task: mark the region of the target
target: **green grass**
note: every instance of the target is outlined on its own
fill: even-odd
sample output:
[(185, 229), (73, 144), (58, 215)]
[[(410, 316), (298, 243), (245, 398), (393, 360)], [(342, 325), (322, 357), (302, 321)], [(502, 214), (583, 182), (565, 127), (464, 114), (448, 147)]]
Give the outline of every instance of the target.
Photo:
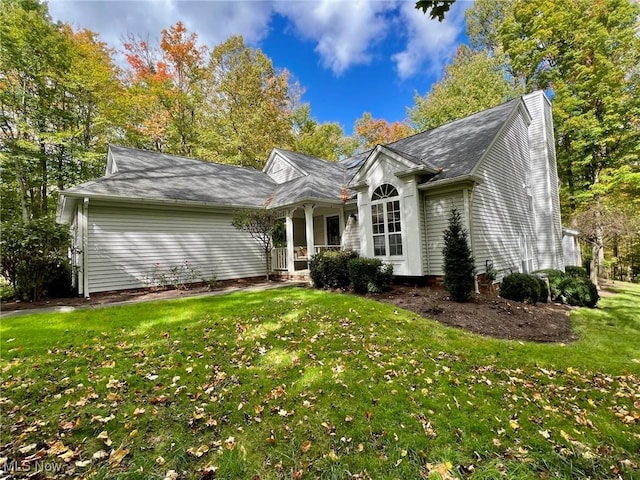
[(640, 478), (640, 287), (622, 283), (616, 296), (604, 298), (597, 310), (573, 310), (572, 321), (581, 339), (568, 345), (546, 345), (490, 339), (443, 326), (407, 311), (359, 297), (295, 288), (259, 292), (3, 319), (0, 326), (1, 408), (0, 468), (56, 469), (58, 477), (125, 478), (163, 478), (172, 469), (182, 478), (475, 478)]

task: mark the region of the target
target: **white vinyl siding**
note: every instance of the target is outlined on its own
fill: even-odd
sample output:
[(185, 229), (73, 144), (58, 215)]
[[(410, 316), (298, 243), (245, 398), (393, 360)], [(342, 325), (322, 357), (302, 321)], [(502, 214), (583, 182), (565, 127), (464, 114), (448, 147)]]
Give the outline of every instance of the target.
[(277, 155), (269, 168), (266, 172), (276, 183), (281, 184), (296, 178), (302, 176), (302, 173), (297, 170), (286, 161)]
[[(483, 180), (474, 188), (472, 206), (472, 227), (475, 264), (478, 273), (484, 273), (487, 261), (491, 262), (498, 273), (499, 281), (506, 273), (519, 271), (522, 267), (521, 248), (521, 239), (524, 234), (530, 239), (535, 239), (533, 213), (529, 211), (528, 187), (530, 183), (529, 173), (530, 167), (527, 123), (522, 114), (517, 113), (510, 120), (483, 159), (475, 173)], [(537, 262), (534, 257), (532, 268), (537, 269)]]
[(561, 268), (562, 236), (560, 217), (557, 170), (555, 158), (554, 138), (552, 128), (551, 108), (541, 91), (525, 96), (525, 102), (533, 118), (529, 131), (531, 167), (531, 186), (536, 236), (535, 247), (539, 268)]
[(434, 195), (430, 194), (425, 197), (425, 210), (426, 214), (425, 218), (426, 228), (426, 249), (428, 265), (428, 275), (432, 275), (439, 276), (444, 274), (443, 267), (444, 264), (442, 252), (444, 245), (444, 232), (448, 227), (449, 218), (453, 209), (456, 208), (464, 220), (466, 215), (462, 190), (454, 192)]
[(218, 280), (256, 276), (265, 274), (264, 261), (258, 245), (248, 234), (237, 230), (231, 225), (232, 214), (207, 211), (193, 211), (162, 209), (148, 209), (100, 206), (90, 203), (88, 225), (88, 265), (90, 293), (148, 286), (145, 280), (152, 276), (154, 269), (165, 271), (175, 266), (181, 266), (186, 261), (200, 272), (198, 281), (215, 276)]

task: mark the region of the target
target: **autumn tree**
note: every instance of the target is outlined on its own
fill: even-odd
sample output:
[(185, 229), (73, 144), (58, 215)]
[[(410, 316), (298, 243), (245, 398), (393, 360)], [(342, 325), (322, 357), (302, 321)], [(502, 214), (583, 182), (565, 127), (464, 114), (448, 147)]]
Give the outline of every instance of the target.
[(292, 126), (292, 113), (299, 97), (296, 85), (292, 84), (287, 70), (279, 71), (273, 66), (272, 62), (262, 51), (246, 46), (241, 36), (233, 36), (213, 49), (206, 75), (205, 100), (203, 122), (199, 127), (204, 138), (197, 155), (218, 162), (258, 168), (262, 167), (271, 149), (277, 146), (285, 147), (293, 145)]
[(199, 107), (203, 100), (202, 92), (206, 69), (207, 46), (199, 46), (197, 35), (189, 32), (181, 21), (167, 29), (162, 29), (159, 47), (152, 45), (147, 41), (129, 34), (123, 44), (129, 68), (127, 72), (128, 94), (133, 114), (128, 125), (129, 143), (144, 148), (190, 156), (198, 143), (197, 117), (202, 113)]
[(365, 112), (360, 118), (356, 120), (354, 127), (354, 136), (357, 141), (359, 151), (372, 148), (379, 144), (384, 145), (404, 138), (414, 133), (413, 129), (408, 123), (398, 122), (391, 123), (383, 119), (374, 119), (370, 112)]
[(108, 49), (89, 32), (74, 32), (69, 26), (52, 23), (45, 4), (29, 0), (3, 0), (0, 12), (0, 121), (2, 176), (3, 219), (18, 217), (25, 221), (52, 213), (56, 205), (48, 198), (60, 189), (89, 178), (101, 170), (104, 160), (97, 162), (92, 152), (103, 147), (115, 117), (108, 106), (117, 94), (119, 84)]
[(309, 155), (316, 156), (328, 160), (337, 160), (351, 155), (355, 149), (355, 145), (353, 140), (345, 136), (342, 127), (336, 122), (332, 123), (328, 122), (320, 124), (318, 121), (310, 116), (310, 105), (306, 103), (295, 109), (293, 113), (294, 145), (295, 151)]
[(415, 106), (407, 110), (409, 117), (419, 130), (426, 130), (498, 105), (523, 93), (508, 80), (505, 68), (505, 59), (503, 55), (493, 55), (485, 50), (475, 52), (468, 47), (464, 45), (459, 48), (456, 56), (451, 64), (447, 65), (442, 79), (432, 87), (431, 91), (423, 96), (414, 95)]

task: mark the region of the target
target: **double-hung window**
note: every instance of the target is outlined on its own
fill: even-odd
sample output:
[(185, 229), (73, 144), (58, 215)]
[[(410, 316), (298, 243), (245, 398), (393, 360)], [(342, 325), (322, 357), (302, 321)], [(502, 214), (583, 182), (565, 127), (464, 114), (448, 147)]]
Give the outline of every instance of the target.
[(399, 256), (403, 255), (400, 204), (399, 196), (396, 188), (388, 184), (383, 184), (377, 188), (373, 193), (371, 206), (374, 254), (376, 256)]

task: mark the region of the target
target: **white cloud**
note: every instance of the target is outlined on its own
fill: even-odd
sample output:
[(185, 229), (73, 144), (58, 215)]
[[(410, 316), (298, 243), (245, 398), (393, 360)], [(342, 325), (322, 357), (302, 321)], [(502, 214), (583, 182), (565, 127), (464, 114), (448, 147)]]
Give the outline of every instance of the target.
[(320, 56), (324, 67), (330, 69), (338, 76), (353, 65), (368, 64), (371, 60), (370, 48), (386, 36), (389, 23), (385, 15), (395, 7), (395, 2), (356, 0), (345, 1), (333, 0), (319, 0), (315, 2), (280, 2), (276, 4), (276, 11), (290, 20), (293, 24), (296, 31), (302, 38), (316, 42), (316, 51)]
[(404, 28), (407, 41), (405, 49), (393, 55), (391, 59), (395, 62), (398, 75), (401, 79), (406, 79), (418, 73), (428, 63), (430, 72), (440, 72), (446, 62), (455, 51), (459, 43), (458, 37), (463, 31), (465, 27), (464, 11), (473, 4), (468, 1), (459, 0), (453, 4), (444, 21), (430, 20), (422, 11), (415, 8), (413, 2), (404, 2), (400, 9), (400, 28)]
[(95, 1), (77, 0), (49, 0), (49, 10), (53, 19), (67, 22), (76, 28), (86, 28), (100, 33), (101, 39), (116, 48), (120, 48), (120, 39), (129, 33), (152, 41), (159, 40), (161, 30), (170, 27), (179, 21), (183, 22), (189, 31), (197, 33), (201, 43), (211, 46), (218, 44), (235, 34), (242, 34), (248, 44), (256, 44), (267, 36), (273, 10), (271, 5), (265, 2), (151, 0), (117, 1), (99, 0)]

